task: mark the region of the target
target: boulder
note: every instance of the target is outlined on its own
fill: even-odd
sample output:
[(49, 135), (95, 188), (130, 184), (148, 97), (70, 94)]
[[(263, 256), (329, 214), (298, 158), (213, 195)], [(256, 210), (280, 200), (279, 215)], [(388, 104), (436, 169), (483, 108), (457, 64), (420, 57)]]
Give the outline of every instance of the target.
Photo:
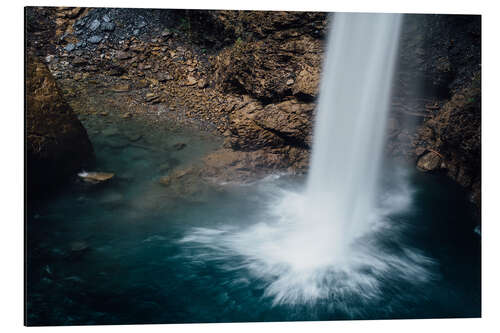
[(83, 168), (92, 164), (95, 158), (92, 145), (84, 128), (64, 98), (49, 70), (37, 57), (29, 55), (26, 64), (26, 147), (27, 183), (28, 195), (39, 195), (63, 182)]
[(437, 169), (441, 166), (442, 159), (440, 155), (436, 153), (431, 151), (424, 155), (418, 160), (417, 165), (418, 169), (425, 172), (438, 170)]

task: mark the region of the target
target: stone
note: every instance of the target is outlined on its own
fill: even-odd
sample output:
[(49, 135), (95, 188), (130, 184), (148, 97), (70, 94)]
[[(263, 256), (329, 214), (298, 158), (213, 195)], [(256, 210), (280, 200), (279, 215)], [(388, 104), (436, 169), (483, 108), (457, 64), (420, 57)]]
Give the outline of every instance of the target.
[(171, 80), (173, 80), (173, 78), (170, 74), (166, 73), (159, 73), (156, 78), (160, 82), (165, 82)]
[(114, 177), (114, 173), (98, 172), (88, 172), (84, 171), (79, 173), (78, 172), (78, 176), (88, 183), (94, 183), (92, 184), (100, 183), (108, 181), (112, 178)]
[(104, 31), (114, 31), (115, 27), (115, 24), (111, 22), (105, 22), (101, 24), (101, 30)]
[(101, 37), (103, 36), (95, 35), (93, 36), (91, 36), (87, 41), (93, 44), (97, 44), (101, 42), (103, 38)]
[(70, 43), (65, 46), (65, 50), (69, 52), (73, 51), (75, 49), (75, 45), (72, 43)]
[(66, 17), (73, 19), (79, 16), (80, 14), (84, 9), (85, 8), (80, 7), (77, 7), (73, 8), (67, 12)]
[(187, 86), (191, 86), (196, 84), (198, 82), (197, 79), (190, 75), (186, 78), (186, 80), (185, 85)]
[(49, 63), (54, 59), (54, 55), (47, 55), (45, 58), (45, 62), (48, 63)]
[(75, 57), (72, 61), (72, 64), (75, 66), (83, 66), (87, 64), (88, 62), (87, 60), (81, 57), (77, 57), (79, 56)]
[(298, 94), (306, 95), (307, 96), (316, 97), (318, 93), (319, 88), (320, 76), (320, 71), (319, 67), (314, 67), (307, 65), (303, 65), (302, 69), (297, 76), (295, 84), (293, 88), (293, 93), (297, 95)]
[(418, 162), (417, 163), (417, 168), (420, 170), (425, 172), (434, 171), (441, 167), (441, 165), (442, 159), (440, 155), (435, 152), (431, 151), (419, 158)]
[(202, 89), (206, 87), (207, 87), (208, 84), (207, 81), (208, 80), (202, 79), (198, 81), (198, 88)]
[(91, 31), (95, 31), (99, 28), (100, 24), (100, 21), (96, 19), (94, 20), (90, 23), (89, 28)]
[(74, 27), (81, 27), (85, 25), (85, 21), (84, 19), (80, 19), (78, 20), (74, 23)]
[(26, 60), (26, 80), (25, 84), (26, 102), (25, 128), (26, 132), (26, 161), (27, 195), (35, 197), (47, 194), (49, 190), (54, 189), (60, 184), (71, 179), (80, 169), (93, 165), (95, 158), (92, 145), (85, 129), (74, 113), (71, 107), (65, 100), (56, 82), (46, 65), (33, 55), (29, 53)]
[(160, 102), (161, 100), (161, 96), (154, 93), (147, 93), (145, 97), (146, 102), (152, 103), (155, 104)]
[(111, 22), (111, 19), (108, 15), (104, 15), (102, 18), (103, 21), (107, 23)]
[(130, 85), (128, 84), (119, 84), (112, 87), (111, 90), (115, 92), (128, 92), (130, 89)]
[(129, 59), (133, 57), (133, 55), (127, 52), (123, 51), (118, 51), (115, 56), (116, 58), (120, 60), (124, 60)]

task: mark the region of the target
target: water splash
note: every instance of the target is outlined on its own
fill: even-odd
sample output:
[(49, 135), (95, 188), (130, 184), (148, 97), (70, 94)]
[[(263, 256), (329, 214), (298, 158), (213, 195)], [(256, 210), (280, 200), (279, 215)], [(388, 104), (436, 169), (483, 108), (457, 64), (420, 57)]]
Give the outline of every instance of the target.
[(390, 92), (402, 16), (395, 14), (356, 14), (342, 13), (334, 16), (329, 37), (327, 55), (324, 65), (314, 137), (312, 159), (307, 185), (302, 191), (288, 191), (267, 186), (265, 191), (276, 191), (275, 199), (264, 208), (267, 213), (258, 222), (242, 230), (228, 224), (217, 229), (195, 228), (180, 241), (184, 246), (199, 250), (191, 253), (192, 259), (218, 262), (225, 270), (240, 270), (266, 283), (264, 295), (272, 298), (273, 304), (313, 303), (322, 299), (334, 300), (337, 305), (348, 308), (353, 299), (365, 302), (379, 299), (388, 281), (398, 281), (397, 286), (405, 286), (428, 282), (437, 277), (431, 272), (435, 262), (416, 250), (403, 246), (400, 241), (400, 230), (391, 223), (390, 216), (408, 207), (411, 201), (411, 193), (402, 178), (398, 186), (389, 191), (382, 192), (378, 187), (381, 159), (383, 153), (385, 126), (389, 106)]

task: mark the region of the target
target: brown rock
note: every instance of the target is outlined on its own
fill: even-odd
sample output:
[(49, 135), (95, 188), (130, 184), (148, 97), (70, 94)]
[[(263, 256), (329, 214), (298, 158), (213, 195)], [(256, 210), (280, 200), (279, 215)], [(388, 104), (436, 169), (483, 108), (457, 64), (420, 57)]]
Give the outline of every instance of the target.
[(293, 89), (293, 94), (300, 94), (309, 96), (316, 97), (318, 92), (320, 79), (320, 67), (318, 66), (313, 67), (309, 65), (304, 64), (296, 79), (296, 82)]
[(26, 66), (26, 131), (27, 177), (28, 195), (38, 195), (64, 181), (81, 170), (81, 168), (92, 163), (94, 158), (93, 148), (87, 136), (87, 132), (64, 99), (56, 83), (45, 64), (32, 55), (28, 55)]
[(123, 51), (118, 51), (115, 56), (116, 58), (120, 60), (124, 60), (129, 59), (133, 57), (133, 55), (127, 52)]
[(95, 184), (104, 182), (114, 177), (114, 173), (98, 172), (84, 172), (86, 171), (79, 173), (78, 176), (84, 180), (86, 182)]
[(88, 62), (86, 59), (85, 59), (81, 57), (77, 57), (79, 56), (75, 57), (72, 61), (72, 64), (75, 66), (83, 66), (89, 63)]
[(198, 88), (202, 89), (203, 88), (207, 87), (208, 83), (207, 83), (206, 79), (200, 79), (198, 82)]
[(111, 90), (115, 92), (128, 92), (130, 89), (130, 85), (128, 84), (119, 84), (112, 87)]
[(185, 84), (186, 86), (190, 86), (194, 85), (198, 82), (196, 78), (190, 75), (186, 78)]
[(436, 153), (431, 151), (419, 158), (417, 165), (418, 169), (425, 172), (432, 171), (434, 171), (440, 168), (442, 160), (441, 156)]

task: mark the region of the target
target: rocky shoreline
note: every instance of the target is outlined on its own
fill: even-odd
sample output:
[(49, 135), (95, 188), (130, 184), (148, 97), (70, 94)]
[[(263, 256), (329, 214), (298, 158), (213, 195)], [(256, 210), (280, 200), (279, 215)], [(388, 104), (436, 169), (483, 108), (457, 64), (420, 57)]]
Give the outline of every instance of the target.
[[(324, 13), (235, 11), (216, 11), (97, 8), (30, 8), (26, 9), (27, 23), (27, 50), (44, 60), (72, 108), (79, 115), (87, 113), (107, 116), (90, 97), (98, 93), (122, 118), (143, 117), (161, 126), (162, 119), (174, 120), (224, 137), (224, 147), (203, 160), (203, 170), (208, 177), (218, 176), (222, 180), (246, 180), (279, 170), (294, 173), (306, 173), (312, 137), (312, 128), (329, 16)], [(387, 155), (416, 165), (424, 171), (445, 173), (471, 191), (473, 201), (480, 206), (480, 17), (452, 15), (407, 15), (401, 45), (401, 60), (395, 82), (393, 106), (388, 128)], [(413, 86), (414, 82), (423, 82), (423, 87)]]

